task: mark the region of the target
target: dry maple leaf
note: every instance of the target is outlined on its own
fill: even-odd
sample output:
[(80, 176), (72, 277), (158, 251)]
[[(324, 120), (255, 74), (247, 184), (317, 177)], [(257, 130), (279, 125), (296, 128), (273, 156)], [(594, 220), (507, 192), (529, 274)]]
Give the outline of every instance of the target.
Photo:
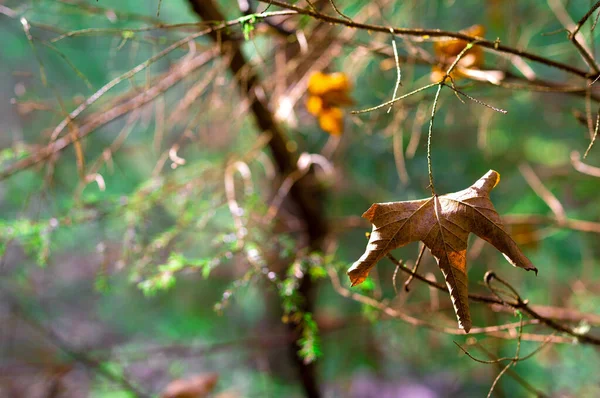
[(538, 271), (520, 250), (515, 242), (505, 230), (498, 215), (489, 197), (490, 192), (500, 180), (500, 175), (495, 171), (491, 170), (470, 187), (458, 192), (415, 201), (395, 202), (373, 204), (362, 216), (367, 219), (374, 225), (366, 251), (349, 269), (348, 273), (353, 286), (363, 282), (377, 262), (393, 249), (404, 246), (413, 241), (422, 241), (430, 250), (437, 261), (446, 281), (458, 320), (459, 326), (467, 332), (471, 329), (471, 320), (469, 310), (466, 265), (467, 238), (471, 232), (495, 246), (513, 266)]

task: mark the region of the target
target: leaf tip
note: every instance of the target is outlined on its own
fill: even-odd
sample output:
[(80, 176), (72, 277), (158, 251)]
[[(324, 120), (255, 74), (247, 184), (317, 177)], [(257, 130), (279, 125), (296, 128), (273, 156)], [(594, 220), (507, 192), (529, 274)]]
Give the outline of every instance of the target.
[(471, 323), (469, 322), (465, 322), (464, 325), (461, 321), (459, 324), (459, 328), (462, 328), (465, 332), (467, 335), (470, 331), (471, 327)]
[(371, 207), (366, 211), (362, 214), (362, 217), (372, 222), (375, 216), (375, 214), (379, 206), (376, 202), (375, 204), (371, 205)]
[(496, 188), (494, 187), (500, 182), (501, 178), (501, 177), (500, 173), (499, 173), (494, 170), (489, 170), (494, 174), (495, 178), (495, 182), (492, 188)]
[(348, 275), (351, 282), (351, 287), (361, 284), (366, 279), (366, 275), (359, 269), (353, 266), (347, 271), (347, 275)]
[(472, 185), (482, 190), (488, 194), (500, 181), (500, 174), (496, 171), (491, 169), (477, 181)]

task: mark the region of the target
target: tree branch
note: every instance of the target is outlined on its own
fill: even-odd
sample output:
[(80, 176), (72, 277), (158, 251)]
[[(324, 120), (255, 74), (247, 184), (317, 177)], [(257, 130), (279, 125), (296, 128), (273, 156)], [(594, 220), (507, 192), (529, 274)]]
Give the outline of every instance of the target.
[[(242, 95), (250, 102), (250, 108), (260, 132), (270, 132), (271, 138), (268, 144), (280, 176), (281, 177), (297, 172), (298, 153), (289, 151), (288, 140), (284, 132), (275, 121), (273, 115), (267, 107), (268, 99), (257, 73), (248, 63), (241, 50), (239, 43), (233, 39), (227, 31), (212, 31), (210, 35), (215, 43), (220, 43), (223, 53), (229, 53), (231, 57), (229, 68), (237, 83)], [(321, 198), (324, 193), (313, 172), (308, 172), (294, 183), (290, 189), (289, 196), (297, 208), (300, 217), (305, 225), (310, 251), (319, 251), (323, 249), (324, 239), (328, 230), (328, 226), (324, 217)], [(305, 393), (309, 397), (316, 397), (320, 396), (314, 364), (306, 364), (297, 356), (298, 346), (295, 342), (290, 347), (294, 362), (296, 363)], [(212, 0), (188, 0), (194, 12), (204, 21), (223, 21), (224, 17), (218, 9)], [(304, 298), (302, 312), (312, 312), (314, 304), (312, 284), (309, 275), (301, 278), (298, 291)], [(294, 330), (297, 325), (290, 325)]]
[(488, 48), (497, 52), (515, 55), (539, 63), (565, 71), (583, 78), (589, 78), (594, 79), (599, 75), (596, 73), (591, 73), (564, 63), (558, 62), (539, 55), (507, 46), (495, 41), (494, 42), (471, 36), (458, 32), (454, 32), (437, 29), (425, 29), (393, 28), (377, 25), (356, 22), (323, 14), (310, 9), (304, 9), (291, 4), (276, 0), (259, 0), (259, 1), (283, 8), (295, 11), (299, 14), (311, 16), (316, 19), (335, 24), (346, 25), (344, 26), (375, 32), (390, 33), (392, 30), (393, 34), (410, 36), (449, 37), (463, 40), (467, 42), (472, 42), (477, 41), (477, 46)]

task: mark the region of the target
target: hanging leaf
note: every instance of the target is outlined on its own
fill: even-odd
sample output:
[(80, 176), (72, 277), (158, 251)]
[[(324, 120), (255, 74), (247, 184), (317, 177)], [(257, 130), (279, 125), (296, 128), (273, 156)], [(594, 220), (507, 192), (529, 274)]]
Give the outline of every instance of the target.
[(446, 281), (458, 320), (459, 326), (467, 332), (471, 329), (471, 320), (469, 310), (466, 265), (467, 237), (471, 232), (495, 246), (513, 266), (538, 272), (531, 262), (520, 250), (515, 242), (505, 230), (500, 219), (489, 197), (490, 192), (500, 180), (500, 175), (492, 169), (470, 187), (458, 192), (415, 201), (395, 202), (373, 204), (362, 216), (367, 219), (374, 225), (366, 251), (347, 271), (353, 286), (363, 282), (377, 262), (393, 249), (404, 246), (413, 241), (422, 241), (430, 250), (437, 261)]

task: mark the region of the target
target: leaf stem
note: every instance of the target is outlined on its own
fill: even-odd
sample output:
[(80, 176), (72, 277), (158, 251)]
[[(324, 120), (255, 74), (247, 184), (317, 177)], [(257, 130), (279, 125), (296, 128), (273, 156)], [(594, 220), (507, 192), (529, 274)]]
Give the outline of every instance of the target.
[(432, 193), (432, 196), (436, 196), (434, 184), (433, 179), (432, 169), (431, 152), (431, 140), (432, 136), (433, 124), (435, 116), (436, 109), (443, 83), (439, 83), (434, 99), (430, 121), (429, 125), (427, 145), (427, 159), (429, 182), (429, 187)]

